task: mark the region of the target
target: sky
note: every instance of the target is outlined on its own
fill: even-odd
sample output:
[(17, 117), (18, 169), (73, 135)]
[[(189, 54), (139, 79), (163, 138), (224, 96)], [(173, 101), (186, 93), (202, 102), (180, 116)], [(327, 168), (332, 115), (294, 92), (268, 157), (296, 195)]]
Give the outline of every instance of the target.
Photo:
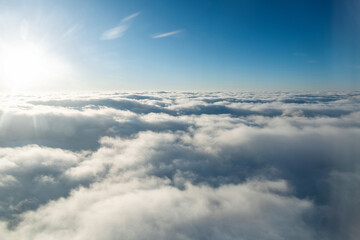
[(355, 0), (343, 1), (337, 0), (321, 1), (301, 0), (288, 1), (284, 0), (194, 1), (166, 1), (160, 0), (108, 1), (17, 1), (0, 1), (0, 43), (1, 49), (0, 64), (0, 89), (4, 91), (29, 90), (33, 91), (54, 90), (314, 90), (346, 90), (359, 89), (360, 65), (360, 18), (357, 13), (360, 9), (360, 3)]

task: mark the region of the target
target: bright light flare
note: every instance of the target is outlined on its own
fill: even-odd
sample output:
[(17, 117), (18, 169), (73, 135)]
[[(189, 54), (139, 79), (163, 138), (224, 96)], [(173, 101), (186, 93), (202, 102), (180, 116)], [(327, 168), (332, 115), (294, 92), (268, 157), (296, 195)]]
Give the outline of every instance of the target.
[(0, 69), (1, 83), (4, 88), (9, 89), (13, 91), (33, 89), (40, 88), (44, 86), (53, 84), (68, 70), (65, 64), (57, 58), (51, 55), (41, 47), (37, 45), (29, 43), (21, 43), (23, 44), (9, 45), (3, 45), (1, 49), (0, 62)]

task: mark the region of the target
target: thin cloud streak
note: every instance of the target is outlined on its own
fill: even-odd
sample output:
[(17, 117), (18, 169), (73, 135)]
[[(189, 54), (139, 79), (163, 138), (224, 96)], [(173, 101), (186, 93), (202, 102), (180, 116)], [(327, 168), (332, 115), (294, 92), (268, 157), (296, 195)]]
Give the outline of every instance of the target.
[(129, 28), (129, 25), (126, 23), (138, 16), (141, 12), (136, 12), (122, 19), (120, 24), (119, 25), (104, 32), (103, 33), (101, 37), (101, 40), (112, 40), (123, 37), (125, 33)]
[(128, 28), (128, 26), (124, 25), (120, 25), (116, 27), (108, 30), (103, 33), (101, 39), (104, 40), (111, 40), (116, 39), (122, 37)]
[(78, 24), (76, 24), (74, 25), (68, 29), (65, 33), (62, 34), (61, 39), (62, 39), (66, 38), (70, 36), (80, 29), (82, 27)]
[(183, 30), (181, 29), (179, 30), (173, 31), (165, 33), (153, 35), (152, 38), (161, 38), (170, 36), (178, 34), (182, 32)]
[(141, 12), (140, 11), (135, 13), (134, 13), (122, 19), (122, 22), (126, 22), (138, 16), (138, 14), (139, 16)]

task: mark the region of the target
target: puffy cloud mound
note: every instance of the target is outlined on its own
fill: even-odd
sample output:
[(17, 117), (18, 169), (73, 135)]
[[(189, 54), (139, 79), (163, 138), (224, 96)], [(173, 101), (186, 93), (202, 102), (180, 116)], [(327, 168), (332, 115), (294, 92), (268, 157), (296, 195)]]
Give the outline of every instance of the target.
[(355, 240), (359, 236), (360, 206), (360, 92), (310, 93), (269, 92), (264, 93), (198, 92), (101, 92), (97, 93), (0, 96), (0, 239), (7, 239), (171, 239), (332, 239), (344, 239)]

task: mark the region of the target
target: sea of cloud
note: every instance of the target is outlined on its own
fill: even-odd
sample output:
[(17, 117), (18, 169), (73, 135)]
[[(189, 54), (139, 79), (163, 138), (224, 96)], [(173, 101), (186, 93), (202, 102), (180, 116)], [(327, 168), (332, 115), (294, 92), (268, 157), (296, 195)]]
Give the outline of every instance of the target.
[(356, 240), (360, 234), (360, 92), (126, 92), (95, 92), (91, 93), (74, 93), (0, 96), (0, 239), (13, 240), (25, 240), (160, 239), (185, 240), (189, 239), (254, 240), (307, 239)]

